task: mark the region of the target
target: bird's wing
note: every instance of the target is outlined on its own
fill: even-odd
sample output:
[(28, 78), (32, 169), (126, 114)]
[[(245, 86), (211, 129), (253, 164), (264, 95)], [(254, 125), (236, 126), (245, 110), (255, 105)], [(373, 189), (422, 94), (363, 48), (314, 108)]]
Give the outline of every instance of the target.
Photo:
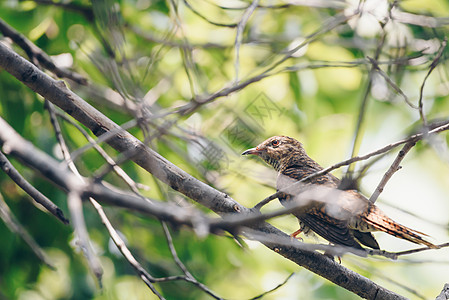
[[(360, 245), (354, 238), (352, 234), (353, 230), (348, 227), (348, 219), (353, 215), (354, 209), (353, 202), (358, 202), (356, 197), (343, 191), (336, 189), (339, 180), (329, 174), (319, 176), (306, 183), (295, 188), (288, 188), (294, 183), (308, 175), (312, 174), (320, 170), (313, 166), (304, 165), (300, 166), (294, 165), (282, 171), (278, 178), (277, 185), (278, 190), (284, 193), (279, 199), (284, 206), (295, 205), (291, 201), (294, 199), (299, 208), (294, 214), (308, 227), (313, 231), (330, 242), (358, 249), (363, 249)], [(359, 212), (359, 208), (354, 210)]]
[(376, 240), (370, 232), (363, 232), (356, 230), (352, 230), (352, 234), (357, 240), (357, 241), (366, 246), (375, 249), (380, 249), (378, 242)]
[[(343, 220), (348, 220), (360, 215), (368, 209), (368, 200), (362, 195), (355, 191), (350, 190), (346, 191), (337, 189), (332, 183), (326, 184), (298, 183), (296, 179), (289, 176), (284, 173), (280, 173), (277, 182), (277, 190), (283, 193), (281, 201), (285, 207), (289, 203), (298, 207), (297, 212), (307, 211), (309, 207), (325, 205), (325, 213), (332, 218)], [(291, 173), (298, 172), (291, 169)], [(289, 201), (294, 200), (295, 202)]]
[(326, 214), (324, 206), (319, 207), (314, 207), (309, 210), (305, 213), (296, 216), (307, 226), (320, 236), (332, 243), (346, 246), (351, 247), (358, 249), (363, 249), (357, 241), (353, 237), (346, 221), (333, 218)]

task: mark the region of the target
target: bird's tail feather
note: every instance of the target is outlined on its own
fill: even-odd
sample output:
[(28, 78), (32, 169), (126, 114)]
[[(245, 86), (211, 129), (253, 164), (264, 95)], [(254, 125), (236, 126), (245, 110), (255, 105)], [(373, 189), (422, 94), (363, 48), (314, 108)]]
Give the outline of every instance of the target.
[(419, 244), (425, 245), (430, 248), (440, 248), (432, 243), (425, 240), (422, 236), (428, 236), (428, 235), (416, 230), (409, 228), (394, 221), (383, 213), (380, 209), (371, 204), (369, 213), (365, 215), (365, 222), (374, 227), (378, 230), (385, 232), (396, 237), (402, 238), (414, 243)]

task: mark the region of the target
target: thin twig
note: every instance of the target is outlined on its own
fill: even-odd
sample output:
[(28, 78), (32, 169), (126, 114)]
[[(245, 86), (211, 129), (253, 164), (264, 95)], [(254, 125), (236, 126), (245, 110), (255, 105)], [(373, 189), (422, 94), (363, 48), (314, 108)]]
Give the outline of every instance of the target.
[(172, 237), (168, 228), (165, 222), (161, 222), (162, 227), (169, 247), (170, 252), (177, 266), (181, 269), (184, 274), (190, 277), (193, 277), (185, 266), (179, 258), (179, 257), (174, 246)]
[[(374, 70), (374, 66), (373, 64), (368, 74), (368, 81), (365, 88), (362, 98), (359, 110), (358, 117), (352, 141), (351, 153), (351, 157), (354, 157), (358, 151), (360, 134), (364, 120), (367, 105), (373, 81)], [(376, 61), (378, 60), (382, 49), (385, 43), (386, 31), (382, 29), (382, 34), (380, 39), (379, 39), (375, 54), (374, 56)], [(347, 175), (349, 175), (353, 170), (350, 164), (347, 170)]]
[(102, 280), (103, 270), (100, 262), (98, 257), (92, 247), (87, 229), (85, 222), (82, 206), (82, 201), (79, 194), (76, 192), (69, 192), (67, 202), (68, 200), (68, 205), (71, 215), (71, 217), (77, 239), (77, 243), (86, 258), (90, 269), (93, 273), (97, 279), (101, 287), (102, 285)]
[(108, 231), (111, 238), (123, 256), (128, 262), (136, 271), (139, 275), (142, 280), (159, 299), (165, 299), (156, 289), (153, 284), (153, 282), (156, 282), (156, 279), (148, 273), (134, 257), (130, 251), (126, 246), (125, 242), (121, 238), (109, 220), (100, 204), (92, 198), (89, 198), (91, 203), (97, 211), (103, 223)]
[(373, 249), (364, 249), (362, 250), (340, 245), (307, 243), (300, 241), (289, 236), (280, 236), (268, 233), (262, 233), (251, 229), (245, 228), (243, 234), (246, 238), (264, 243), (276, 244), (276, 248), (278, 248), (278, 252), (282, 250), (286, 250), (290, 247), (307, 251), (322, 251), (331, 255), (341, 257), (345, 254), (349, 253), (360, 257), (375, 256), (381, 256), (392, 260), (396, 260), (398, 256), (397, 254), (383, 250)]
[(94, 147), (94, 145), (97, 145), (103, 142), (108, 142), (108, 140), (113, 139), (120, 131), (127, 130), (134, 127), (138, 124), (138, 120), (133, 119), (110, 131), (108, 131), (97, 137), (95, 141), (77, 149), (71, 153), (71, 160), (74, 161), (85, 152)]
[[(80, 191), (70, 190), (68, 194), (68, 204), (76, 236), (78, 239), (79, 245), (83, 253), (87, 260), (89, 267), (97, 279), (100, 286), (102, 286), (102, 280), (103, 270), (101, 266), (100, 261), (92, 246), (85, 222), (82, 205), (82, 200), (80, 195)], [(57, 140), (61, 148), (61, 151), (71, 171), (82, 181), (84, 181), (77, 169), (70, 156), (68, 148), (63, 138), (61, 129), (55, 113), (54, 104), (46, 100), (45, 105), (49, 113), (51, 122), (54, 129)]]
[(38, 190), (25, 179), (17, 170), (11, 163), (4, 154), (0, 150), (0, 168), (20, 187), (34, 200), (33, 204), (38, 203), (41, 205), (51, 213), (64, 224), (69, 224), (69, 220), (65, 217), (63, 211), (55, 204)]
[(417, 290), (402, 283), (388, 276), (386, 276), (386, 272), (382, 271), (382, 268), (370, 267), (369, 268), (365, 265), (364, 267), (359, 260), (356, 264), (357, 267), (365, 271), (367, 271), (371, 274), (375, 276), (393, 284), (410, 293), (421, 299), (427, 299), (420, 294)]
[(402, 23), (415, 25), (424, 27), (435, 28), (441, 27), (449, 25), (449, 17), (435, 17), (423, 15), (414, 14), (402, 11), (398, 9), (392, 10), (392, 15), (393, 19)]
[(138, 191), (138, 187), (148, 189), (150, 188), (137, 183), (109, 156), (104, 149), (100, 147), (96, 141), (87, 133), (85, 129), (80, 126), (71, 119), (67, 117), (68, 116), (58, 111), (56, 111), (56, 114), (65, 121), (69, 123), (73, 126), (80, 132), (83, 134), (83, 135), (92, 146), (106, 161), (120, 178), (125, 182), (136, 195), (140, 195), (140, 192)]
[(394, 173), (400, 169), (400, 164), (403, 159), (405, 156), (416, 143), (417, 142), (409, 142), (408, 144), (407, 142), (399, 152), (396, 158), (390, 167), (384, 175), (382, 179), (369, 199), (370, 202), (375, 203), (381, 193), (382, 193), (385, 186), (390, 179)]
[(228, 87), (226, 87), (210, 95), (197, 99), (193, 99), (187, 104), (177, 109), (177, 112), (181, 115), (191, 114), (202, 105), (209, 103), (221, 97), (227, 96), (234, 92), (238, 91), (251, 84), (277, 73), (272, 71), (295, 54), (298, 50), (315, 41), (322, 35), (344, 23), (359, 13), (356, 9), (352, 14), (346, 15), (343, 13), (337, 15), (326, 21), (321, 27), (311, 34), (306, 37), (304, 41), (294, 48), (287, 51), (281, 57), (260, 73), (242, 82), (232, 84)]
[(239, 78), (240, 56), (240, 47), (242, 42), (242, 38), (243, 32), (248, 21), (250, 17), (253, 13), (255, 10), (259, 2), (259, 0), (253, 0), (252, 2), (244, 12), (240, 21), (238, 24), (237, 29), (234, 45), (235, 45), (235, 64), (234, 62), (235, 70), (235, 83), (239, 83)]
[[(340, 9), (347, 8), (348, 4), (340, 1), (326, 0), (314, 0), (313, 2), (306, 0), (294, 0), (292, 1), (285, 1), (284, 0), (285, 4), (270, 4), (258, 5), (257, 8), (264, 9), (281, 9), (292, 8), (300, 6), (308, 7), (321, 8), (329, 8)], [(242, 7), (228, 7), (221, 5), (216, 5), (220, 8), (226, 10), (242, 10), (246, 9), (249, 5)]]
[(381, 69), (380, 68), (377, 62), (372, 58), (368, 56), (367, 58), (372, 65), (374, 70), (385, 79), (388, 84), (399, 94), (403, 97), (405, 102), (412, 108), (414, 109), (418, 109), (418, 107), (411, 102), (399, 86)]
[(275, 287), (270, 290), (263, 293), (259, 295), (249, 299), (250, 300), (255, 300), (260, 299), (269, 294), (275, 291), (286, 284), (295, 274), (294, 272), (290, 274), (283, 282), (279, 284)]
[[(393, 253), (396, 254), (398, 256), (407, 255), (420, 252), (426, 251), (432, 249), (428, 247), (422, 247), (420, 248), (409, 250), (398, 252)], [(444, 248), (449, 247), (449, 241), (448, 243), (442, 243), (444, 244), (435, 245), (439, 248)]]
[[(196, 83), (201, 84), (201, 80), (194, 81), (194, 75), (197, 75), (195, 66), (195, 62), (193, 61), (192, 48), (181, 48), (182, 61), (184, 66), (185, 72), (189, 83), (190, 89), (192, 95), (192, 99), (196, 99), (198, 93), (196, 90)], [(184, 27), (181, 21), (178, 10), (179, 10), (179, 6), (176, 1), (170, 0), (170, 8), (173, 12), (175, 22), (186, 44), (188, 41), (184, 32)], [(183, 2), (193, 11), (197, 14), (200, 15), (198, 12), (193, 9), (187, 1)]]
[(65, 10), (72, 11), (82, 14), (90, 23), (94, 20), (94, 15), (91, 6), (84, 5), (78, 4), (80, 3), (68, 2), (57, 2), (50, 0), (34, 0), (32, 1), (40, 5), (47, 5), (57, 7), (61, 7)]
[[(140, 265), (134, 258), (131, 253), (110, 222), (103, 210), (101, 205), (90, 196), (89, 200), (99, 215), (103, 223), (107, 229), (112, 239), (124, 257), (136, 270), (142, 280), (160, 300), (165, 300), (165, 298), (157, 291), (152, 282), (154, 282), (154, 278), (147, 272)], [(74, 163), (67, 147), (63, 139), (61, 130), (58, 122), (57, 122), (55, 110), (52, 103), (46, 102), (47, 107), (50, 113), (52, 123), (55, 129), (56, 135), (66, 161), (71, 169), (80, 180), (83, 180)], [(90, 143), (92, 143), (94, 147), (107, 161), (115, 166), (115, 162), (110, 158), (102, 148), (98, 146), (95, 142), (81, 127), (77, 126), (78, 130), (83, 133)], [(122, 169), (117, 170), (115, 169), (119, 176), (123, 178), (125, 182), (129, 183), (130, 178), (128, 178), (126, 173), (124, 173)], [(130, 184), (130, 186), (137, 195), (140, 196), (135, 185)], [(70, 120), (65, 117), (66, 122)], [(85, 233), (88, 239), (88, 232)], [(123, 172), (125, 176), (120, 176)], [(73, 126), (78, 124), (72, 123)]]
[(441, 57), (442, 57), (444, 49), (446, 48), (447, 42), (447, 37), (445, 37), (437, 53), (437, 54), (432, 62), (428, 71), (424, 79), (420, 88), (420, 91), (418, 105), (420, 116), (424, 126), (427, 126), (427, 121), (423, 108), (423, 97), (424, 87), (427, 80), (430, 75), (434, 69), (435, 69), (439, 62)]
[[(141, 279), (160, 300), (165, 300), (165, 298), (157, 291), (152, 282), (154, 282), (154, 278), (140, 266), (119, 236), (110, 222), (103, 210), (101, 205), (90, 196), (89, 200), (96, 210), (114, 242), (125, 258), (137, 271)], [(70, 168), (77, 177), (83, 180), (82, 176), (78, 171), (71, 157), (67, 146), (62, 136), (60, 125), (56, 118), (55, 108), (52, 103), (46, 101), (46, 106), (49, 111), (51, 121), (56, 133), (57, 139), (60, 145), (62, 152), (67, 163)], [(92, 138), (88, 134), (84, 132), (85, 136), (88, 140), (107, 161), (115, 165), (114, 161), (108, 156), (102, 148), (98, 146)], [(91, 243), (86, 228), (85, 232), (78, 233), (80, 240), (83, 236), (86, 240), (84, 243)], [(87, 251), (84, 251), (87, 259), (93, 261), (90, 266), (94, 265), (95, 256)], [(114, 168), (120, 177), (123, 172), (126, 176), (121, 177), (128, 183), (129, 181), (126, 173), (124, 173), (122, 169), (117, 170)], [(143, 198), (133, 184), (129, 185), (137, 195)], [(78, 130), (83, 133), (84, 130), (79, 126)], [(74, 228), (82, 231), (82, 225), (81, 228)], [(93, 269), (94, 273), (98, 276), (95, 269)], [(72, 204), (72, 208), (77, 204)], [(101, 283), (101, 279), (99, 279), (100, 285)], [(74, 122), (73, 125), (77, 125)]]
[(185, 275), (186, 277), (186, 281), (188, 281), (192, 283), (215, 299), (223, 299), (210, 290), (207, 286), (200, 282), (190, 273), (186, 267), (182, 262), (177, 254), (176, 250), (174, 246), (172, 237), (166, 223), (165, 222), (161, 222), (164, 233), (167, 240), (167, 243), (169, 247), (169, 249), (176, 264), (182, 271)]
[(190, 4), (187, 0), (183, 0), (184, 4), (196, 15), (200, 17), (200, 18), (213, 25), (221, 27), (226, 27), (233, 28), (237, 27), (237, 24), (235, 23), (221, 23), (213, 21), (209, 19), (200, 13), (190, 5)]

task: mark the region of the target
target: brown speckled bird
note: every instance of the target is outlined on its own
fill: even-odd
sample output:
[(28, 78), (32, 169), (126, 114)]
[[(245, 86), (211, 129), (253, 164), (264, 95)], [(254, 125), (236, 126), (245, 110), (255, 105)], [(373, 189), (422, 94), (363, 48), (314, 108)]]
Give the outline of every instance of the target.
[(379, 249), (379, 245), (372, 235), (372, 231), (382, 231), (396, 237), (433, 248), (439, 248), (422, 238), (424, 234), (395, 222), (356, 190), (339, 190), (340, 180), (329, 173), (311, 178), (301, 186), (297, 197), (291, 197), (293, 191), (289, 190), (289, 194), (285, 193), (288, 186), (318, 171), (323, 170), (321, 166), (307, 155), (300, 142), (290, 137), (284, 136), (275, 136), (268, 139), (257, 146), (242, 153), (242, 155), (257, 155), (279, 172), (277, 183), (277, 189), (283, 194), (278, 198), (285, 207), (295, 198), (299, 200), (303, 194), (301, 205), (293, 214), (299, 219), (300, 229), (291, 235), (295, 236), (302, 232), (307, 235), (312, 231), (334, 244), (344, 245), (358, 249), (363, 249), (360, 244), (367, 246), (374, 249)]

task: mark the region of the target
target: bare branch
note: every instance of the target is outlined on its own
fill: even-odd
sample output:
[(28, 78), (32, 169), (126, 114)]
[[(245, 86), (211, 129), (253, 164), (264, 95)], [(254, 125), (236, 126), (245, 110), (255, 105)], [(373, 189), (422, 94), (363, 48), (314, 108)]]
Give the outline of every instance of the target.
[(69, 224), (69, 221), (64, 215), (63, 211), (55, 204), (32, 185), (26, 180), (21, 175), (14, 167), (3, 153), (0, 150), (0, 166), (3, 171), (20, 187), (34, 200), (41, 205), (51, 213), (62, 222), (65, 224)]
[(404, 12), (397, 9), (393, 9), (391, 13), (393, 19), (403, 23), (426, 27), (434, 28), (446, 26), (449, 24), (449, 17), (444, 17), (440, 18), (436, 17), (421, 15)]
[(295, 274), (296, 273), (291, 273), (284, 281), (275, 287), (270, 290), (263, 293), (259, 295), (249, 299), (250, 300), (255, 300), (260, 299), (269, 294), (275, 291), (286, 284)]
[(238, 23), (236, 35), (234, 44), (235, 52), (235, 64), (234, 62), (235, 70), (235, 83), (239, 83), (239, 79), (240, 57), (240, 47), (242, 42), (242, 38), (243, 32), (248, 21), (251, 16), (255, 10), (259, 2), (259, 0), (253, 0), (250, 6), (245, 10), (241, 19), (239, 23)]
[(232, 28), (237, 27), (237, 24), (235, 23), (221, 23), (213, 21), (209, 19), (203, 15), (190, 5), (190, 4), (187, 0), (183, 0), (184, 4), (195, 14), (202, 19), (211, 24), (216, 26), (223, 27), (227, 27)]
[(167, 226), (165, 222), (161, 222), (165, 236), (166, 237), (168, 246), (174, 260), (176, 264), (182, 271), (185, 275), (186, 279), (185, 280), (192, 283), (205, 292), (215, 299), (222, 299), (222, 298), (218, 296), (213, 292), (205, 285), (200, 282), (190, 273), (186, 267), (179, 258), (175, 249), (171, 235)]
[(258, 203), (253, 207), (254, 210), (259, 211), (260, 211), (261, 208), (273, 200), (277, 199), (279, 195), (280, 194), (275, 193), (267, 197)]
[(423, 97), (424, 87), (427, 80), (431, 73), (436, 67), (438, 65), (439, 61), (443, 54), (444, 49), (446, 48), (447, 42), (447, 37), (445, 37), (439, 49), (437, 54), (432, 62), (420, 88), (420, 92), (418, 105), (420, 116), (424, 126), (427, 126), (427, 120), (424, 113), (423, 108)]
[(91, 23), (94, 19), (94, 15), (91, 7), (89, 6), (85, 6), (77, 3), (69, 2), (55, 2), (51, 0), (33, 0), (33, 2), (38, 3), (36, 4), (47, 5), (57, 7), (62, 7), (63, 9), (72, 11), (80, 13)]
[(92, 198), (89, 200), (97, 211), (103, 223), (107, 229), (112, 240), (124, 257), (128, 262), (136, 271), (139, 275), (142, 280), (159, 299), (164, 299), (156, 289), (152, 283), (156, 281), (140, 264), (134, 257), (111, 223), (107, 217), (101, 205)]
[(73, 221), (73, 225), (77, 239), (77, 246), (79, 246), (87, 260), (90, 269), (93, 273), (99, 282), (100, 286), (102, 286), (102, 280), (103, 270), (100, 263), (99, 259), (94, 250), (91, 243), (85, 222), (82, 206), (82, 201), (80, 195), (75, 192), (70, 192), (68, 195), (68, 205), (71, 215)]
[[(268, 5), (270, 4), (262, 5), (258, 5), (257, 8), (266, 9), (281, 9), (290, 8), (298, 6), (324, 8), (344, 9), (348, 5), (344, 2), (336, 0), (337, 1), (331, 0), (332, 1), (326, 0), (316, 0), (312, 2), (305, 0), (291, 0), (289, 1), (282, 1), (286, 4), (278, 4)], [(221, 8), (227, 10), (244, 10), (249, 6), (241, 7), (232, 7), (218, 6)]]
[(83, 198), (91, 196), (110, 204), (155, 216), (162, 220), (166, 220), (181, 225), (185, 224), (194, 227), (200, 224), (208, 224), (205, 222), (199, 221), (205, 217), (193, 210), (189, 211), (181, 208), (170, 203), (161, 203), (155, 200), (151, 201), (117, 189), (105, 183), (91, 183), (85, 178), (80, 177), (71, 172), (62, 164), (41, 151), (25, 140), (16, 132), (0, 117), (0, 125), (2, 129), (0, 132), (0, 144), (5, 152), (15, 156), (28, 165), (42, 173), (45, 177), (66, 191), (76, 191), (82, 193)]
[[(420, 248), (409, 250), (398, 252), (394, 253), (398, 256), (407, 255), (420, 252), (429, 250), (428, 247), (420, 247)], [(440, 248), (444, 248), (449, 247), (449, 243), (445, 243), (437, 245)]]
[(139, 184), (132, 180), (126, 172), (118, 166), (118, 164), (108, 155), (104, 149), (100, 147), (96, 141), (92, 138), (90, 136), (83, 128), (74, 122), (64, 114), (57, 112), (55, 113), (65, 121), (69, 123), (82, 133), (84, 137), (88, 140), (89, 144), (101, 155), (112, 168), (119, 177), (123, 179), (123, 180), (130, 188), (136, 195), (140, 195), (138, 188), (143, 187), (146, 189), (150, 189), (147, 187), (145, 187), (141, 184)]
[[(356, 126), (354, 130), (354, 135), (352, 140), (351, 153), (351, 157), (353, 157), (357, 154), (360, 142), (360, 134), (364, 120), (365, 116), (366, 109), (370, 93), (373, 82), (373, 77), (375, 69), (373, 64), (368, 74), (368, 80), (365, 87), (361, 101)], [(385, 30), (382, 30), (382, 35), (378, 42), (376, 49), (375, 56), (374, 56), (376, 61), (378, 60), (383, 47), (385, 43), (386, 34)], [(352, 166), (348, 164), (347, 173), (350, 174), (352, 170)]]
[(399, 94), (403, 97), (405, 101), (411, 108), (417, 109), (419, 108), (412, 103), (411, 103), (409, 99), (398, 85), (392, 81), (392, 80), (385, 72), (381, 70), (377, 62), (373, 58), (367, 57), (367, 58), (373, 66), (373, 69), (384, 78), (389, 85)]
[(399, 170), (401, 168), (400, 165), (401, 162), (405, 156), (416, 143), (417, 142), (409, 142), (408, 144), (407, 142), (399, 152), (396, 158), (393, 163), (384, 175), (381, 181), (374, 192), (369, 199), (372, 203), (375, 203), (380, 194), (382, 193), (385, 186), (395, 172)]

